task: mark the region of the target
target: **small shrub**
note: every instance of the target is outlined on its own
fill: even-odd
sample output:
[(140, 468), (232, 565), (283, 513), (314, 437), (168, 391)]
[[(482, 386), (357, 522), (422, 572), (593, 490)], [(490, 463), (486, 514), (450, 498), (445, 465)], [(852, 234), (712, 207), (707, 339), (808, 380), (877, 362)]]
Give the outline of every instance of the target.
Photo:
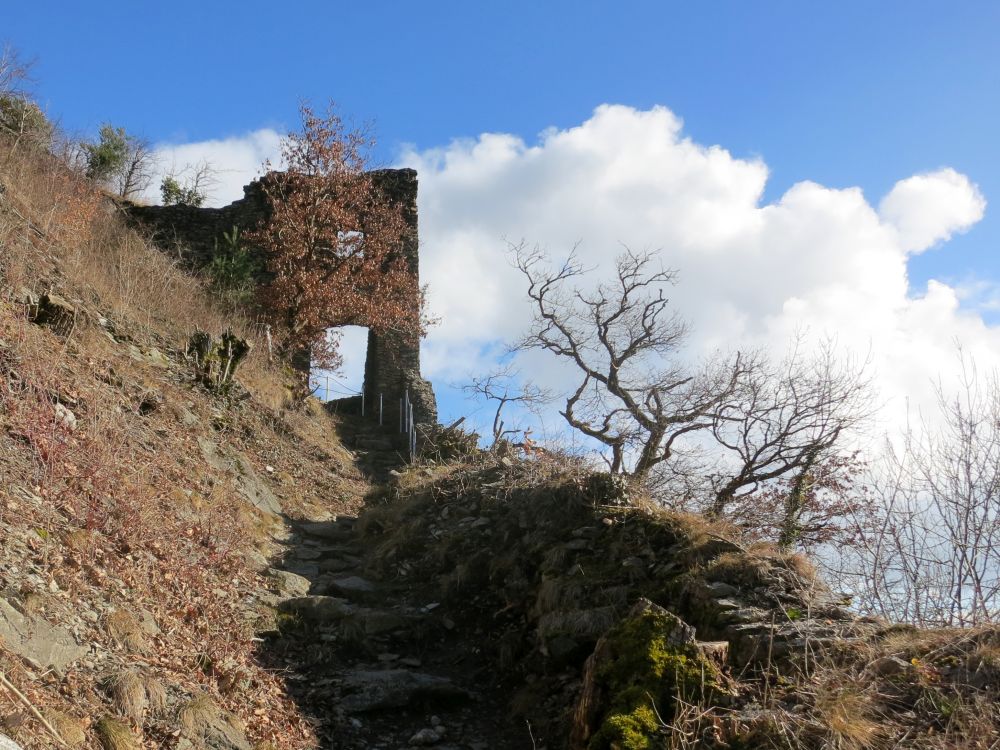
[(14, 95), (0, 96), (0, 133), (12, 138), (15, 143), (26, 143), (32, 146), (44, 149), (49, 147), (52, 141), (54, 128), (37, 104), (26, 97)]
[(257, 291), (257, 281), (263, 271), (263, 264), (259, 256), (243, 245), (238, 227), (234, 226), (230, 232), (224, 232), (221, 245), (217, 240), (212, 260), (205, 269), (210, 281), (211, 291), (228, 307), (237, 307), (249, 305), (255, 298)]
[(186, 354), (193, 364), (197, 378), (206, 386), (219, 393), (227, 393), (231, 390), (237, 368), (250, 352), (252, 347), (248, 341), (237, 336), (229, 329), (216, 340), (207, 332), (197, 329), (190, 339), (187, 347)]
[(137, 723), (141, 722), (148, 705), (145, 686), (139, 675), (133, 671), (127, 670), (109, 675), (102, 682), (102, 686), (115, 709), (119, 714)]
[(183, 185), (172, 175), (168, 175), (163, 178), (160, 187), (162, 200), (164, 205), (186, 205), (194, 207), (201, 207), (207, 196), (195, 186)]

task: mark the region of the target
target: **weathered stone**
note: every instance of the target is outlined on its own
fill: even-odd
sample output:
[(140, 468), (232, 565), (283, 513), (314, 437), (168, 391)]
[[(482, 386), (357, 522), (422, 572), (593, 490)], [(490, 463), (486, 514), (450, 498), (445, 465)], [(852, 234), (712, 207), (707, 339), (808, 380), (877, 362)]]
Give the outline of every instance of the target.
[(361, 712), (382, 709), (403, 708), (417, 702), (448, 701), (462, 701), (472, 697), (469, 692), (457, 686), (449, 679), (401, 669), (391, 669), (380, 671), (356, 671), (345, 674), (343, 683), (348, 692), (341, 700), (341, 705), (346, 711)]
[(0, 750), (22, 750), (22, 748), (16, 743), (5, 735), (0, 734)]
[(77, 417), (72, 411), (61, 403), (57, 403), (54, 409), (56, 422), (65, 429), (69, 431), (75, 431), (77, 424)]
[(870, 670), (881, 677), (888, 677), (906, 673), (913, 668), (910, 663), (898, 657), (892, 656), (888, 656), (878, 659), (870, 665)]
[(712, 597), (719, 598), (724, 598), (734, 596), (739, 594), (739, 589), (731, 584), (721, 581), (714, 581), (706, 584), (709, 593)]
[(31, 310), (31, 319), (35, 323), (49, 327), (56, 332), (62, 335), (69, 334), (76, 322), (77, 312), (76, 307), (64, 298), (54, 293), (40, 295), (36, 306)]
[(304, 523), (299, 526), (302, 532), (313, 536), (332, 541), (345, 541), (353, 536), (353, 525), (339, 520), (324, 522), (310, 522)]
[(360, 632), (368, 636), (378, 635), (403, 630), (409, 630), (426, 618), (424, 615), (413, 612), (362, 608), (358, 608), (350, 615), (350, 622), (354, 624)]
[(375, 585), (365, 579), (358, 576), (350, 576), (331, 581), (329, 585), (329, 590), (333, 593), (354, 599), (369, 599), (376, 593), (377, 589)]
[(282, 512), (280, 502), (264, 481), (260, 478), (247, 458), (239, 453), (228, 455), (215, 443), (203, 437), (198, 437), (198, 443), (206, 462), (213, 468), (231, 475), (238, 490), (245, 499), (261, 511), (277, 515)]
[(289, 571), (270, 568), (266, 571), (266, 575), (271, 584), (271, 589), (280, 595), (288, 597), (302, 597), (307, 595), (311, 586), (311, 582), (305, 577)]
[(60, 627), (51, 625), (39, 616), (21, 614), (4, 599), (0, 598), (0, 640), (5, 648), (41, 668), (51, 667), (62, 669), (88, 652), (86, 647), (78, 645), (70, 632)]
[(436, 728), (424, 728), (413, 734), (410, 738), (408, 744), (412, 746), (429, 746), (438, 743), (442, 737), (441, 733)]

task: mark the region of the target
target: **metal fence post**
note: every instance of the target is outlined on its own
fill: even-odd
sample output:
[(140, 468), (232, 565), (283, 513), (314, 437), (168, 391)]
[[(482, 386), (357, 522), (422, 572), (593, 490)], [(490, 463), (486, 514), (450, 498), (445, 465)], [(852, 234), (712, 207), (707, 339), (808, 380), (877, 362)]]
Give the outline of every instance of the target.
[(382, 426), (383, 424), (383, 394), (379, 393), (379, 425)]

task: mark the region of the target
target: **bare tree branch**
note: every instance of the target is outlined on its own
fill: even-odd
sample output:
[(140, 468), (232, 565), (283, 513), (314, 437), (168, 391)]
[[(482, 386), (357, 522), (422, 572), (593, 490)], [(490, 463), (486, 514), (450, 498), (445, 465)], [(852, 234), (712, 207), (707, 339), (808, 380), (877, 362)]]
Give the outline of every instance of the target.
[(511, 406), (519, 406), (534, 411), (553, 400), (554, 396), (548, 389), (542, 388), (527, 380), (522, 380), (518, 371), (508, 364), (500, 367), (487, 374), (473, 379), (471, 383), (464, 386), (462, 391), (497, 403), (492, 425), (492, 448), (496, 447), (510, 436), (530, 431), (518, 426), (508, 427), (503, 418), (505, 409)]

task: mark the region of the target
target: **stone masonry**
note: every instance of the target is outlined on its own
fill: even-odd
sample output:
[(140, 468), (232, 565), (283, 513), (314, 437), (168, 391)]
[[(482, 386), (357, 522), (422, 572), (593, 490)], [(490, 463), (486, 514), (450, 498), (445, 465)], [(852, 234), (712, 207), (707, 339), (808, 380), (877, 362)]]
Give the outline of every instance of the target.
[[(221, 208), (199, 208), (183, 205), (161, 206), (143, 206), (125, 202), (122, 207), (132, 222), (151, 236), (157, 245), (191, 269), (197, 270), (208, 264), (222, 244), (223, 234), (237, 227), (242, 230), (251, 228), (268, 218), (269, 206), (260, 181), (273, 178), (268, 175), (245, 186), (243, 198)], [(421, 377), (419, 335), (393, 332), (379, 334), (369, 330), (363, 390), (368, 413), (373, 414), (381, 395), (384, 407), (383, 421), (388, 425), (398, 424), (400, 418), (399, 403), (407, 392), (413, 405), (415, 423), (431, 426), (437, 422), (436, 401), (431, 384)], [(409, 230), (400, 249), (414, 277), (419, 278), (419, 246), (417, 200), (418, 180), (414, 169), (384, 169), (371, 172), (386, 198), (401, 205)], [(342, 412), (360, 410), (360, 398), (340, 400), (333, 405)]]

